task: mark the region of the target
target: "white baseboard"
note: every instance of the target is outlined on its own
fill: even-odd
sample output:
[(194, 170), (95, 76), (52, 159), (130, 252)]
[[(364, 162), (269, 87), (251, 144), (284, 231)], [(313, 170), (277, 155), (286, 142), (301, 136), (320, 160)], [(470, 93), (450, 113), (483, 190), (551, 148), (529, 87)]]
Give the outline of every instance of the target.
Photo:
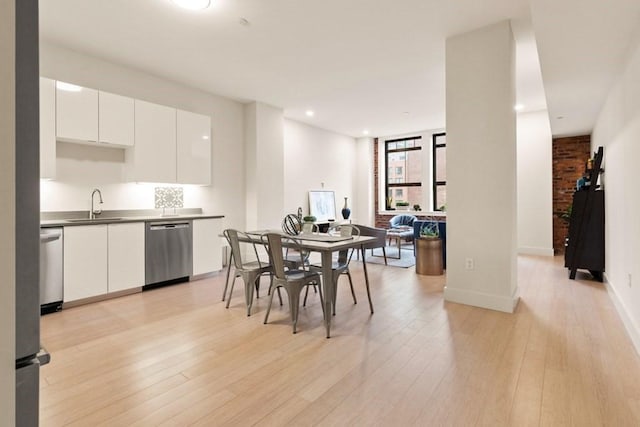
[(609, 296), (613, 302), (616, 309), (623, 322), (624, 325), (638, 354), (640, 355), (640, 327), (628, 313), (625, 305), (619, 297), (614, 288), (611, 284), (606, 273), (604, 273), (603, 276), (604, 282)]
[(527, 255), (550, 256), (554, 256), (554, 249), (552, 248), (534, 247), (519, 247), (518, 250), (518, 254)]
[(512, 296), (507, 296), (484, 293), (461, 289), (453, 288), (449, 286), (445, 286), (444, 291), (444, 297), (445, 301), (459, 303), (509, 313), (513, 313), (519, 300), (519, 291), (517, 286)]

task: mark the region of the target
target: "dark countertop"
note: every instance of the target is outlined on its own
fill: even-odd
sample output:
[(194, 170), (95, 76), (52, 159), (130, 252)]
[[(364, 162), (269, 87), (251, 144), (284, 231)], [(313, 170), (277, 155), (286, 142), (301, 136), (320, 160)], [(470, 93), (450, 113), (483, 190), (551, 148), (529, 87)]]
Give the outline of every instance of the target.
[(41, 216), (40, 226), (43, 228), (76, 226), (106, 224), (115, 224), (137, 222), (152, 222), (160, 221), (165, 222), (185, 220), (224, 218), (224, 215), (214, 215), (198, 213), (184, 213), (176, 215), (168, 215), (164, 216), (153, 213), (150, 215), (135, 215), (136, 212), (127, 211), (125, 216), (114, 215), (115, 212), (106, 212), (92, 220), (88, 220), (88, 211), (79, 217), (77, 214), (69, 214), (67, 218), (46, 218), (52, 216), (64, 216), (64, 214), (46, 215)]

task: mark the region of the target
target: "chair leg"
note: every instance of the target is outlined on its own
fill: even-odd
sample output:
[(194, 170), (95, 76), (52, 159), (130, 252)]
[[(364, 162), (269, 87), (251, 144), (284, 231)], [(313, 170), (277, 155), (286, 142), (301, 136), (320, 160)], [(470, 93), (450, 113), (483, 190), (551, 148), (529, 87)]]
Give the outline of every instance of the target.
[(351, 275), (349, 271), (346, 271), (347, 276), (349, 281), (351, 291), (354, 303), (355, 304), (357, 304), (357, 300), (355, 294)]
[(232, 257), (232, 252), (229, 258), (229, 262), (227, 268), (227, 272), (226, 277), (224, 291), (223, 289), (222, 301), (225, 301), (227, 290), (229, 284), (229, 280), (231, 267)]
[(388, 265), (387, 262), (386, 250), (384, 246), (382, 249), (385, 263), (385, 265)]
[(245, 278), (245, 297), (247, 308), (247, 316), (250, 316), (253, 302), (254, 284), (253, 282), (249, 281), (247, 277), (243, 277), (244, 280)]
[[(275, 292), (272, 292), (269, 297), (269, 301), (265, 317), (264, 322), (264, 324), (267, 324), (272, 304), (273, 298)], [(279, 293), (280, 287), (277, 287), (278, 295)]]
[(311, 286), (312, 285), (307, 285), (305, 288), (305, 295), (303, 301), (303, 307), (306, 307), (306, 304), (309, 290), (309, 286)]
[(230, 304), (231, 296), (233, 292), (234, 287), (237, 276), (234, 273), (234, 277), (231, 286), (227, 299), (226, 308), (228, 309)]
[(261, 275), (258, 275), (255, 281), (256, 298), (259, 298), (259, 293), (260, 283)]
[(293, 327), (293, 334), (296, 334), (297, 330), (297, 326), (299, 306), (299, 298), (301, 289), (298, 288), (294, 289), (290, 289), (288, 293), (289, 295), (289, 299), (291, 316)]

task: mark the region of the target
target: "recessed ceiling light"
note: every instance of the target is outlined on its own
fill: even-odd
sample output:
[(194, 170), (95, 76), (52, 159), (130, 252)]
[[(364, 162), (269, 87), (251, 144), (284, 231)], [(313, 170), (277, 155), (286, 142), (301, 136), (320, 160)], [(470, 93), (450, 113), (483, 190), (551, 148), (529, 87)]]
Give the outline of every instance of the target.
[(514, 110), (517, 111), (522, 111), (524, 109), (524, 105), (522, 104), (517, 104), (514, 106)]
[(209, 138), (209, 136), (205, 135), (201, 138), (204, 140), (208, 140)]
[(369, 133), (369, 131), (365, 129), (365, 130), (362, 131), (363, 135), (368, 135)]
[(313, 117), (315, 113), (313, 112), (315, 111), (309, 110), (308, 110), (305, 112), (306, 116), (311, 117)]
[(82, 89), (82, 87), (72, 84), (59, 81), (57, 81), (56, 84), (56, 88), (60, 90), (72, 92), (80, 92)]
[(209, 7), (211, 2), (210, 0), (170, 0), (175, 4), (180, 7), (191, 10), (201, 10), (205, 9)]

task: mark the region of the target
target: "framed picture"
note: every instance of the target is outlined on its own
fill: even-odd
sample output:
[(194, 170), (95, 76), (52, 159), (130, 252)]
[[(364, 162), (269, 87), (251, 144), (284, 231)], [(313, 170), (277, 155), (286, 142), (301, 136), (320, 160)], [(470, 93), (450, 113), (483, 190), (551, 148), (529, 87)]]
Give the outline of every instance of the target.
[(334, 191), (323, 191), (309, 191), (309, 209), (310, 215), (315, 216), (318, 222), (335, 220), (336, 216), (335, 195)]

